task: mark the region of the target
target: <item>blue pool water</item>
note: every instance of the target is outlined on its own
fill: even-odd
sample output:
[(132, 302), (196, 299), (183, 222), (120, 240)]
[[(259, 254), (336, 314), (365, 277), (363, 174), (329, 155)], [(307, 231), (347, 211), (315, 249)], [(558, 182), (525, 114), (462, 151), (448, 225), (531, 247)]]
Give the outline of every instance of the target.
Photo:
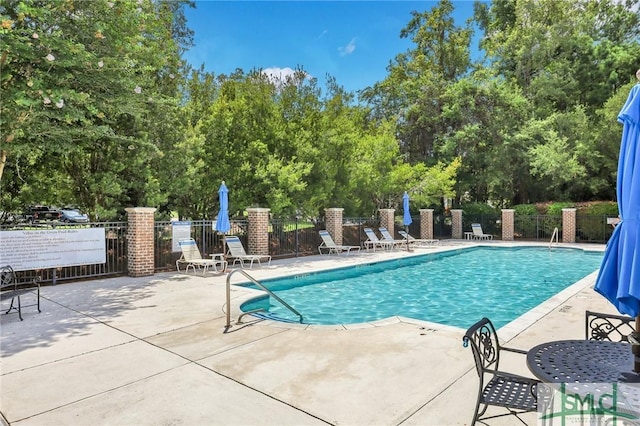
[[(306, 324), (348, 324), (372, 321), (397, 315), (465, 328), (484, 316), (488, 316), (497, 327), (505, 325), (550, 297), (598, 269), (604, 253), (570, 249), (528, 247), (514, 248), (476, 247), (370, 264), (261, 282), (268, 288), (302, 314)], [(269, 317), (298, 322), (299, 318), (273, 299), (266, 296), (245, 303), (240, 307), (244, 312), (258, 308), (267, 309)]]

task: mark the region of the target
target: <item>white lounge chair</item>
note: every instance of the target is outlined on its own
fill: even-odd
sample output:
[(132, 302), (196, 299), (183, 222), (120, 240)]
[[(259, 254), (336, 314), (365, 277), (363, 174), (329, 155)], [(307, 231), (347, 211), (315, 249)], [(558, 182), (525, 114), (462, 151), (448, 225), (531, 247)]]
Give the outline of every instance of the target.
[(346, 252), (348, 256), (351, 250), (360, 251), (361, 247), (359, 246), (340, 245), (336, 245), (329, 232), (325, 230), (320, 230), (319, 233), (323, 241), (319, 247), (318, 245), (318, 250), (320, 254), (323, 254), (323, 250), (327, 250), (327, 254), (331, 254), (333, 253), (338, 254), (342, 252)]
[(406, 240), (408, 241), (410, 245), (418, 246), (423, 247), (430, 247), (434, 245), (438, 245), (441, 241), (437, 239), (417, 239), (412, 236), (403, 230), (398, 230), (399, 234)]
[(482, 226), (478, 223), (472, 223), (473, 239), (486, 240), (491, 240), (493, 239), (493, 235), (483, 233)]
[(394, 238), (391, 234), (386, 227), (380, 227), (379, 230), (382, 236), (382, 241), (392, 242), (394, 245), (394, 247), (399, 247), (406, 244), (408, 242), (404, 239), (400, 240)]
[(387, 241), (380, 240), (375, 233), (372, 228), (365, 228), (363, 229), (368, 239), (363, 243), (366, 249), (372, 248), (374, 252), (377, 246), (386, 250), (389, 250), (395, 247), (395, 243)]
[(191, 267), (194, 271), (202, 268), (204, 276), (211, 266), (214, 268), (216, 272), (224, 272), (227, 266), (227, 262), (222, 253), (218, 254), (212, 254), (212, 259), (204, 259), (201, 254), (194, 239), (185, 239), (178, 242), (182, 252), (181, 257), (176, 262), (176, 267), (179, 273), (180, 271), (180, 264), (186, 264), (185, 272), (188, 272)]
[(240, 262), (241, 268), (245, 268), (245, 262), (249, 263), (250, 270), (256, 260), (261, 267), (261, 260), (268, 260), (268, 266), (270, 266), (271, 259), (271, 255), (251, 255), (247, 254), (238, 236), (226, 236), (225, 241), (228, 249), (227, 253), (227, 257), (234, 260), (232, 266)]

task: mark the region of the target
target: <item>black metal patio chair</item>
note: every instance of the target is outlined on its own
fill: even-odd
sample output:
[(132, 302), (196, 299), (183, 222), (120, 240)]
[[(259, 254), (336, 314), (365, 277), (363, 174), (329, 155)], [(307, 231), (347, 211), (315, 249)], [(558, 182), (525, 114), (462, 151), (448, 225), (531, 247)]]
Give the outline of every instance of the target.
[(631, 317), (620, 315), (603, 313), (585, 310), (585, 339), (590, 340), (599, 340), (617, 342), (629, 342), (629, 338), (635, 331), (635, 319)]
[[(507, 351), (526, 355), (526, 351), (505, 347), (500, 345), (494, 326), (488, 318), (483, 318), (468, 329), (463, 338), (464, 347), (471, 346), (479, 379), (479, 391), (472, 425), (479, 421), (509, 415), (513, 415), (524, 424), (528, 424), (518, 415), (529, 412), (536, 412), (538, 407), (537, 399), (538, 385), (542, 383), (537, 380), (499, 370), (500, 352)], [(509, 412), (483, 417), (489, 406), (496, 406), (505, 408)]]
[[(20, 321), (23, 321), (22, 312), (22, 308), (29, 306), (37, 306), (38, 312), (41, 312), (40, 307), (40, 287), (37, 277), (28, 282), (21, 283), (16, 278), (15, 272), (11, 266), (7, 265), (0, 268), (0, 300), (10, 300), (10, 305), (4, 314), (8, 314), (13, 312), (18, 313)], [(32, 294), (36, 300), (34, 303), (23, 305), (20, 297), (28, 294)]]

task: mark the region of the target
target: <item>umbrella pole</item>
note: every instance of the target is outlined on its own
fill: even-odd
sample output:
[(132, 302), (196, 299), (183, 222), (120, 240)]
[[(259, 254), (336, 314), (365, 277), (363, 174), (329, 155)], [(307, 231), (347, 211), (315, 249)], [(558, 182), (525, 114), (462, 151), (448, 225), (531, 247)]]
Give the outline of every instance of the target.
[[(634, 372), (636, 373), (640, 373), (640, 345), (636, 344), (632, 344), (632, 352), (634, 355)], [(640, 316), (635, 317), (635, 323), (636, 335), (640, 329)]]

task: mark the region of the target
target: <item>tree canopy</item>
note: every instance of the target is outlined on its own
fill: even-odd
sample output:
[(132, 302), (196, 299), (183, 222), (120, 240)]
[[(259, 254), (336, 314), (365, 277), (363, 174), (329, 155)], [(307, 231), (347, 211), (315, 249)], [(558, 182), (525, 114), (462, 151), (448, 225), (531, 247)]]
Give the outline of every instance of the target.
[[(391, 60), (386, 78), (357, 93), (348, 92), (330, 75), (322, 87), (300, 67), (292, 77), (276, 78), (256, 69), (224, 75), (190, 67), (181, 56), (193, 41), (183, 9), (197, 5), (191, 1), (155, 0), (6, 0), (0, 4), (0, 211), (18, 211), (30, 204), (74, 205), (87, 211), (94, 218), (120, 218), (126, 206), (156, 206), (161, 214), (192, 218), (212, 218), (217, 210), (217, 189), (222, 179), (228, 184), (232, 215), (252, 206), (269, 207), (274, 214), (322, 215), (326, 207), (344, 207), (347, 215), (373, 215), (381, 207), (399, 207), (404, 190), (410, 191), (415, 208), (440, 206), (444, 197), (458, 203), (481, 202), (500, 207), (539, 201), (613, 199), (620, 130), (615, 120), (640, 66), (640, 1), (614, 0), (559, 2), (555, 0), (496, 0), (474, 4), (474, 18), (462, 24), (453, 20), (454, 2), (443, 0), (429, 10), (413, 11), (399, 37), (411, 39), (412, 47)], [(480, 37), (480, 53), (471, 45)]]

